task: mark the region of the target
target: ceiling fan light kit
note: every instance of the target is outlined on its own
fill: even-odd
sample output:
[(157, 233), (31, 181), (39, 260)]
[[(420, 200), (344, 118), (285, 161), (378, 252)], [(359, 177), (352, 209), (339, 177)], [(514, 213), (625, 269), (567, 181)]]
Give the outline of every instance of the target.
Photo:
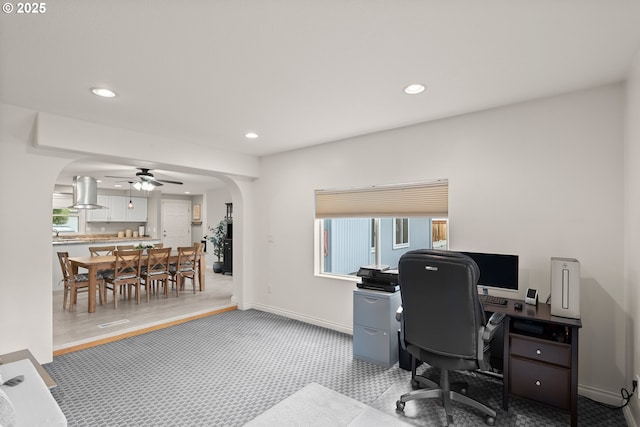
[(136, 190), (141, 191), (153, 191), (155, 187), (155, 185), (150, 182), (146, 181), (141, 181), (134, 183), (133, 186)]

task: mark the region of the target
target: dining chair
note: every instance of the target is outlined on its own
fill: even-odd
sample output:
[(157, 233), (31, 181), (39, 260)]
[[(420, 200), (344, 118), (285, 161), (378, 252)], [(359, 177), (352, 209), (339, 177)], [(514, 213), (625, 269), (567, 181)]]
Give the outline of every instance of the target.
[(204, 248), (204, 244), (200, 242), (194, 242), (193, 246), (197, 248), (196, 261), (195, 265), (196, 277), (197, 277), (200, 289), (202, 289), (202, 283), (200, 283), (200, 274), (199, 274), (201, 266), (200, 264)]
[(117, 245), (116, 249), (119, 251), (123, 251), (124, 250), (128, 251), (131, 250), (135, 250), (135, 249), (134, 245)]
[(149, 294), (152, 286), (154, 287), (154, 291), (161, 282), (164, 289), (165, 297), (168, 297), (168, 282), (170, 273), (169, 272), (169, 260), (171, 248), (155, 248), (147, 250), (147, 259), (145, 264), (141, 270), (141, 286), (145, 287), (147, 303), (149, 300)]
[(88, 249), (92, 257), (95, 256), (112, 256), (114, 251), (116, 250), (116, 246), (111, 245), (113, 246), (97, 246), (89, 247)]
[[(64, 291), (63, 304), (63, 311), (66, 307), (68, 298), (70, 293), (69, 307), (69, 311), (73, 311), (74, 306), (77, 302), (77, 294), (80, 292), (88, 292), (89, 286), (89, 278), (87, 273), (77, 274), (73, 274), (73, 268), (70, 261), (68, 252), (57, 252), (63, 276)], [(99, 282), (98, 290), (100, 304), (103, 305), (104, 286), (104, 282)]]
[[(100, 256), (112, 256), (115, 250), (116, 250), (116, 246), (112, 245), (110, 246), (94, 246), (88, 248), (91, 257)], [(103, 270), (98, 270), (97, 275), (97, 279), (102, 282), (101, 288), (103, 293), (102, 298), (106, 300), (106, 289), (104, 285), (105, 283), (104, 277), (107, 275), (112, 273), (114, 269), (107, 269)]]
[(125, 295), (128, 286), (128, 298), (131, 299), (131, 291), (135, 286), (137, 303), (140, 304), (140, 274), (141, 268), (142, 250), (116, 250), (114, 253), (115, 259), (115, 268), (113, 273), (105, 276), (105, 288), (113, 291), (114, 303), (114, 308), (117, 309), (117, 303), (118, 299), (117, 292), (118, 289), (125, 289)]
[(154, 249), (159, 249), (163, 248), (163, 243), (154, 243), (153, 246), (154, 244)]
[(186, 278), (191, 279), (194, 294), (195, 294), (196, 288), (195, 280), (196, 272), (195, 267), (197, 254), (197, 250), (195, 246), (189, 247), (178, 247), (178, 258), (176, 263), (170, 265), (170, 273), (176, 288), (176, 296), (179, 296), (180, 291), (184, 288), (184, 283)]

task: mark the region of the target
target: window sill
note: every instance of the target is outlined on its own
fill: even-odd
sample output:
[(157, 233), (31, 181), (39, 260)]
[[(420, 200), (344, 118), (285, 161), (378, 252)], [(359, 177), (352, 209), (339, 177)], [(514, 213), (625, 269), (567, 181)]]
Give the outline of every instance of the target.
[(359, 282), (360, 278), (356, 276), (339, 275), (335, 274), (317, 273), (314, 276), (324, 278), (333, 279), (355, 283)]

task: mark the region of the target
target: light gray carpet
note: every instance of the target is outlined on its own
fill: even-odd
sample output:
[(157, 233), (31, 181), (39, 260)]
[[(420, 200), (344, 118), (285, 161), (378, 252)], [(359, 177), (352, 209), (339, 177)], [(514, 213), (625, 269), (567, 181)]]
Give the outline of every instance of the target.
[[(72, 426), (242, 426), (311, 383), (315, 383), (411, 424), (421, 426), (439, 426), (444, 424), (445, 416), (441, 405), (435, 400), (407, 402), (404, 414), (395, 413), (395, 402), (402, 393), (410, 390), (410, 373), (395, 366), (387, 369), (352, 358), (352, 336), (257, 310), (228, 312), (138, 336), (57, 357), (44, 367), (59, 385), (51, 392)], [(567, 426), (570, 420), (567, 414), (545, 406), (512, 398), (508, 413), (501, 409), (502, 385), (500, 380), (481, 376), (453, 373), (452, 381), (463, 378), (469, 382), (469, 394), (492, 407), (498, 412), (496, 426)], [(622, 410), (608, 410), (580, 397), (579, 406), (579, 425), (584, 426), (625, 426)], [(482, 414), (454, 402), (454, 423), (459, 426), (483, 426)], [(306, 420), (299, 420), (302, 427)]]

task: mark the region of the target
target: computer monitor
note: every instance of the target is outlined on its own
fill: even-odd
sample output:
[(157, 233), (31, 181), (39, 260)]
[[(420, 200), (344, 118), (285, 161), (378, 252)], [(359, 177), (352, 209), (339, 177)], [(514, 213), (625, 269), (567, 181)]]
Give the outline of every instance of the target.
[(519, 260), (517, 255), (496, 254), (488, 253), (466, 252), (461, 252), (474, 260), (478, 266), (480, 271), (480, 277), (477, 285), (482, 288), (492, 288), (501, 290), (518, 291), (518, 278)]

